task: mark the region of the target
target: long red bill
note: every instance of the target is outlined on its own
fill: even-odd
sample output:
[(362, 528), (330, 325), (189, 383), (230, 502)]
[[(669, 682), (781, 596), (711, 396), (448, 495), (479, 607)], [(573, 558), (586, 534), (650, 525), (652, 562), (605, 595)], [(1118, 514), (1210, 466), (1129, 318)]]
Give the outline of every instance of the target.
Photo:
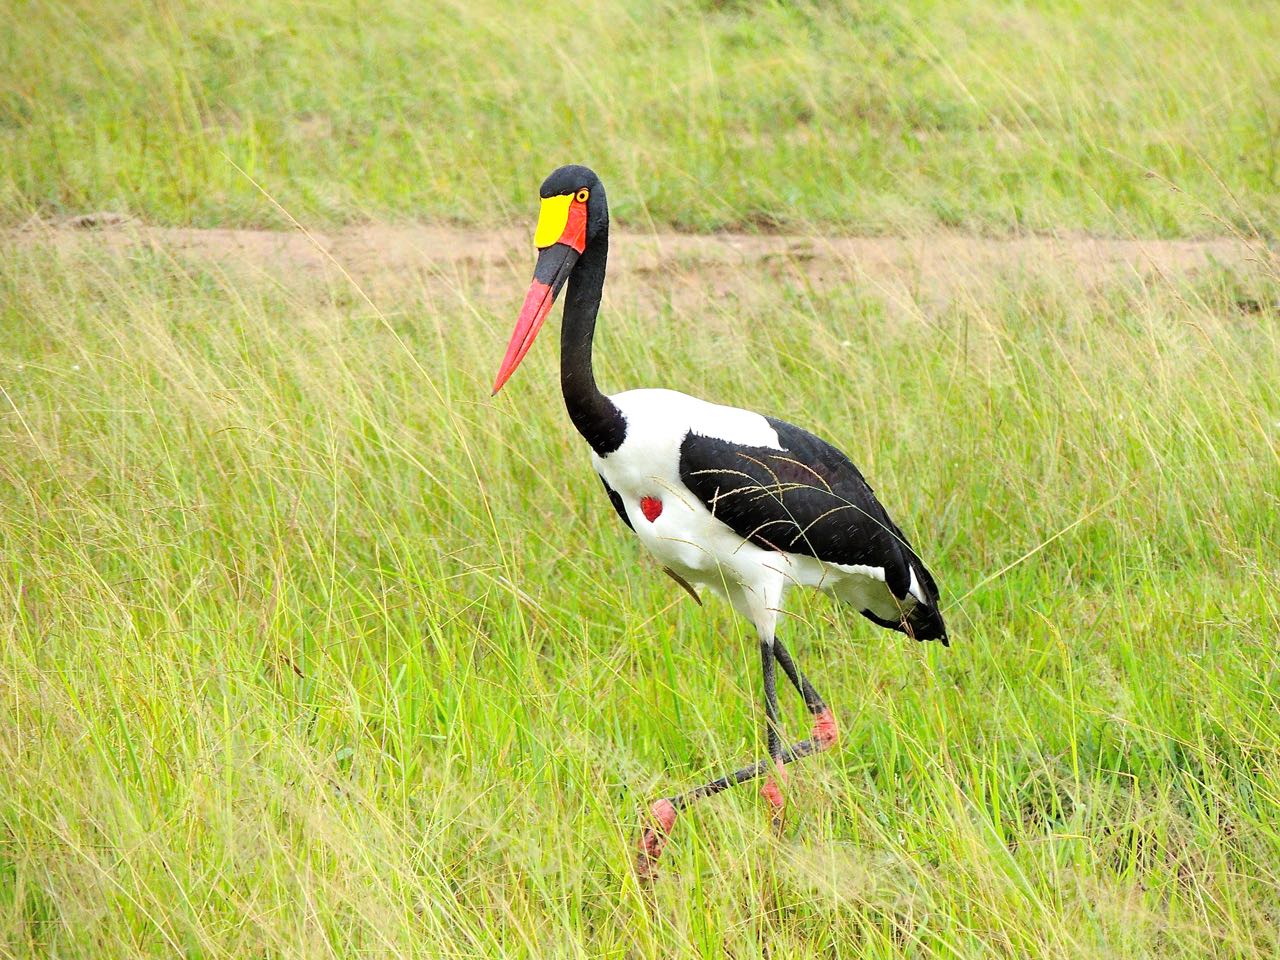
[(533, 280), (526, 296), (493, 388), (493, 394), (497, 393), (512, 375), (526, 355), (551, 310), (556, 298), (578, 259), (578, 250), (558, 242), (539, 252)]
[(535, 279), (530, 286), (493, 387), (493, 395), (497, 393), (507, 381), (524, 358), (554, 305), (555, 296), (551, 286)]

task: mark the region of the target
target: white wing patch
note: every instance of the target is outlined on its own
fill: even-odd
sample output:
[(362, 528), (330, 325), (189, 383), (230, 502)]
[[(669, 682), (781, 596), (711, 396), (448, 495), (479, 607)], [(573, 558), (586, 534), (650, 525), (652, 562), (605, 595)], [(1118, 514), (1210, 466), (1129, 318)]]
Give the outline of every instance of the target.
[(711, 403), (674, 391), (658, 389), (638, 389), (616, 395), (611, 398), (627, 419), (629, 443), (633, 424), (644, 434), (660, 433), (678, 447), (688, 432), (743, 445), (781, 449), (781, 444), (776, 431), (761, 414), (750, 411)]
[(863, 577), (884, 583), (886, 579), (884, 567), (865, 565), (849, 565), (832, 563), (828, 565), (847, 574)]
[(909, 592), (919, 603), (926, 603), (925, 596), (917, 578), (917, 574), (915, 569), (914, 564), (909, 565), (910, 575), (910, 581)]

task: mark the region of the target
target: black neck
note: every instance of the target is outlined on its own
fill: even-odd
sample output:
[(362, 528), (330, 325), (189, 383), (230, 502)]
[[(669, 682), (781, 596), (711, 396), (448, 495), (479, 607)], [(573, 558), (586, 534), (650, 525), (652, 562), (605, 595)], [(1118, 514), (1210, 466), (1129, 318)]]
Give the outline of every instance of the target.
[(567, 409), (574, 426), (598, 455), (603, 456), (621, 447), (626, 431), (626, 420), (609, 398), (600, 392), (595, 381), (592, 358), (593, 339), (605, 276), (608, 247), (608, 229), (606, 224), (588, 243), (568, 280), (561, 339), (561, 386)]

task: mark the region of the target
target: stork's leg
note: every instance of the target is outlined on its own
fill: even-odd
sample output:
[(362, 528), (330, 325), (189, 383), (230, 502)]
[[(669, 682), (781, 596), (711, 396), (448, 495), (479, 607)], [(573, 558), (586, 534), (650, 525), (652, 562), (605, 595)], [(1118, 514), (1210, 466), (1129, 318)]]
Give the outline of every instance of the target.
[(824, 750), (833, 745), (838, 736), (838, 730), (833, 713), (805, 675), (799, 670), (782, 641), (775, 638), (773, 648), (775, 656), (794, 687), (801, 694), (807, 708), (815, 720), (810, 739), (819, 743), (818, 750)]
[(784, 765), (781, 761), (783, 746), (780, 731), (779, 713), (776, 690), (775, 657), (772, 638), (761, 642), (760, 646), (766, 716), (766, 731), (768, 754), (774, 765), (774, 769), (768, 776), (762, 792), (773, 809), (773, 822), (776, 830), (781, 830), (785, 805), (785, 798), (778, 781), (786, 782)]
[[(785, 647), (777, 639), (761, 643), (762, 669), (764, 677), (769, 757), (709, 782), (680, 795), (656, 801), (650, 809), (653, 823), (644, 830), (637, 859), (637, 874), (646, 881), (654, 877), (658, 860), (668, 839), (678, 813), (694, 801), (714, 795), (732, 786), (774, 773), (781, 776), (784, 765), (829, 748), (835, 743), (838, 733), (833, 713), (794, 662)], [(779, 731), (774, 664), (775, 659), (804, 699), (806, 706), (815, 720), (810, 738), (783, 748)], [(780, 789), (771, 777), (763, 791), (774, 809), (774, 825), (780, 824), (784, 804)]]
[[(781, 642), (775, 639), (770, 645), (762, 645), (762, 656), (768, 648), (793, 684), (804, 698), (807, 707), (815, 719), (810, 738), (797, 742), (775, 754), (772, 739), (770, 743), (770, 758), (740, 769), (680, 795), (661, 802), (671, 805), (673, 811), (672, 817), (691, 802), (720, 792), (729, 787), (755, 779), (768, 773), (777, 764), (784, 765), (830, 748), (836, 742), (838, 731), (833, 713), (812, 685), (798, 668)], [(766, 709), (771, 718), (770, 729), (776, 730), (777, 705), (775, 697), (770, 707), (768, 691), (772, 686), (772, 670), (765, 666), (766, 684)]]

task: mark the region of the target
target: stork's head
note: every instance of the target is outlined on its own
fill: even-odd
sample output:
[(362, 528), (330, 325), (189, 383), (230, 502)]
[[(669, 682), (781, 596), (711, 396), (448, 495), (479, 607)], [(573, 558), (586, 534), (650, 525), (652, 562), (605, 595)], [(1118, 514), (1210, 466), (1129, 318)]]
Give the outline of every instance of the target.
[(495, 395), (510, 377), (527, 353), (579, 258), (608, 225), (608, 213), (603, 186), (593, 171), (582, 165), (569, 165), (558, 168), (547, 177), (540, 189), (541, 207), (533, 240), (538, 252), (534, 275), (493, 388)]

